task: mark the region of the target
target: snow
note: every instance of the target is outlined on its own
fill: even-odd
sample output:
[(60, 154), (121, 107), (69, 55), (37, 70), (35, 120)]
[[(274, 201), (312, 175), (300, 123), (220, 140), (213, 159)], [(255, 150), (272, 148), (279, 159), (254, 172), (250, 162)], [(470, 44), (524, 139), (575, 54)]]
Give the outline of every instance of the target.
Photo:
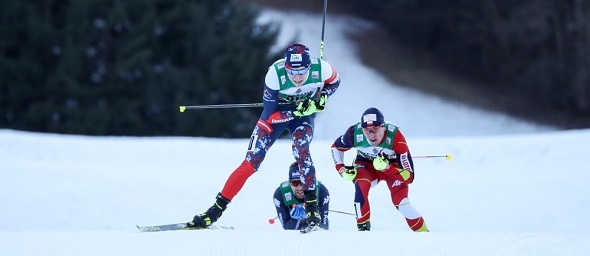
[[(380, 254), (409, 255), (585, 255), (590, 249), (590, 213), (588, 179), (590, 129), (562, 131), (517, 120), (495, 113), (489, 113), (389, 85), (371, 69), (361, 66), (355, 58), (341, 31), (358, 28), (349, 18), (328, 16), (325, 54), (342, 74), (342, 87), (330, 101), (327, 110), (316, 119), (318, 133), (311, 147), (318, 177), (331, 191), (331, 209), (353, 213), (353, 186), (339, 177), (334, 168), (329, 149), (333, 140), (360, 117), (363, 110), (369, 106), (381, 107), (387, 119), (400, 125), (407, 138), (413, 155), (452, 155), (452, 161), (441, 158), (415, 159), (416, 179), (410, 188), (410, 200), (426, 220), (431, 233), (413, 233), (391, 203), (384, 182), (373, 189), (370, 198), (372, 209), (372, 232), (357, 232), (354, 216), (330, 213), (330, 230), (303, 235), (295, 231), (284, 231), (278, 223), (271, 225), (267, 221), (276, 215), (272, 199), (273, 192), (288, 175), (288, 166), (293, 160), (289, 140), (279, 140), (273, 147), (259, 171), (249, 179), (217, 224), (237, 227), (233, 230), (178, 231), (139, 234), (135, 226), (186, 222), (209, 207), (230, 173), (243, 159), (249, 140), (179, 137), (98, 137), (34, 133), (0, 129), (0, 200), (2, 207), (0, 222), (0, 255), (250, 255), (363, 255)], [(283, 13), (267, 10), (262, 19), (288, 15), (300, 18), (283, 24), (298, 29), (305, 26), (315, 29), (300, 35), (310, 45), (319, 40), (321, 16), (298, 13)], [(185, 119), (199, 113), (187, 111)]]

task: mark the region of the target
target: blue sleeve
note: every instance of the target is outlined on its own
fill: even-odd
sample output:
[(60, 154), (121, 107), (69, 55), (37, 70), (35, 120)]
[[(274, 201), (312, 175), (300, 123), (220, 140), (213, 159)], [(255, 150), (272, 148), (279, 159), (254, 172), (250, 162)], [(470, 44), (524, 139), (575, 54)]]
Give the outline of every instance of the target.
[(268, 120), (269, 116), (277, 110), (278, 106), (279, 99), (278, 94), (279, 90), (274, 90), (270, 89), (265, 83), (263, 97), (263, 111), (261, 115), (260, 119), (267, 120)]
[(336, 148), (344, 148), (349, 149), (354, 147), (354, 133), (355, 127), (354, 125), (350, 127), (349, 127), (346, 132), (335, 140), (333, 144)]
[(283, 201), (281, 192), (280, 188), (281, 187), (277, 188), (274, 194), (274, 202), (279, 220), (281, 221), (284, 230), (292, 230), (299, 229), (299, 221), (297, 220), (292, 219), (289, 212), (290, 211), (290, 207), (286, 206)]
[(328, 189), (322, 184), (319, 188), (319, 208), (321, 215), (321, 220), (320, 227), (326, 230), (330, 229), (329, 228), (329, 221), (328, 217), (329, 211), (329, 203), (330, 197)]
[(340, 79), (337, 80), (337, 81), (330, 84), (325, 84), (323, 88), (322, 89), (321, 93), (326, 94), (329, 96), (330, 96), (335, 93), (335, 92), (338, 88), (340, 84)]

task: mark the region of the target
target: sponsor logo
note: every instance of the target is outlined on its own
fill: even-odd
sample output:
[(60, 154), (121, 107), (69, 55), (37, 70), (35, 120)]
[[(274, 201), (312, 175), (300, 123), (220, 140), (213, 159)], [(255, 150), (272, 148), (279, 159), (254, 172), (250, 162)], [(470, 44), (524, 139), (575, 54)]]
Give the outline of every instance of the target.
[(292, 194), (290, 193), (285, 193), (285, 195), (284, 195), (286, 200), (289, 201), (292, 199)]
[(360, 142), (364, 140), (364, 135), (356, 135), (356, 138), (357, 142)]
[(319, 72), (317, 71), (312, 71), (311, 73), (311, 77), (314, 79), (319, 79), (320, 75), (319, 77)]
[(282, 123), (287, 122), (294, 119), (294, 117), (286, 117), (288, 118), (278, 119), (272, 119), (271, 122), (273, 124)]
[(272, 98), (271, 94), (270, 93), (267, 89), (264, 89), (263, 98), (265, 100), (271, 100)]
[(280, 201), (275, 198), (274, 201), (274, 203), (276, 207), (280, 207)]
[(290, 62), (298, 62), (302, 61), (302, 55), (300, 54), (291, 54), (290, 57)]
[(408, 159), (407, 153), (403, 153), (405, 154), (402, 154), (400, 159), (402, 164), (403, 169), (407, 169), (405, 170), (411, 171), (411, 167), (410, 163)]
[(402, 183), (401, 181), (397, 180), (396, 180), (392, 183), (392, 187), (400, 186)]
[(377, 121), (377, 117), (376, 114), (367, 114), (363, 116), (363, 122), (370, 122)]

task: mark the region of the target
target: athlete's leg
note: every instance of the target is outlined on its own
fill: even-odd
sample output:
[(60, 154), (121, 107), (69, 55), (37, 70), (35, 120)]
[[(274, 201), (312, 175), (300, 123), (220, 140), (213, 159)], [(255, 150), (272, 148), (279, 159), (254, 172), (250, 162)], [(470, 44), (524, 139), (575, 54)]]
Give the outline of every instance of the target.
[(188, 223), (190, 226), (204, 228), (209, 226), (218, 220), (226, 209), (228, 205), (234, 197), (240, 191), (247, 180), (258, 168), (266, 156), (266, 153), (280, 134), (286, 127), (286, 123), (270, 125), (268, 123), (259, 121), (256, 126), (252, 134), (245, 160), (230, 174), (221, 192), (217, 195), (215, 203), (206, 212), (194, 216), (193, 221)]
[(359, 230), (370, 230), (370, 204), (368, 199), (370, 190), (372, 186), (376, 185), (378, 182), (377, 178), (374, 172), (370, 168), (368, 163), (360, 162), (356, 162), (355, 165), (356, 165), (357, 175), (353, 181), (355, 185), (355, 199), (354, 199), (356, 218), (357, 226)]
[(408, 192), (409, 188), (407, 183), (405, 183), (395, 180), (388, 180), (387, 182), (391, 195), (391, 199), (394, 205), (398, 210), (405, 218), (408, 225), (413, 231), (420, 232), (428, 232), (428, 229), (421, 215), (411, 204), (408, 198)]
[(225, 184), (221, 192), (221, 195), (230, 200), (239, 192), (247, 180), (253, 173), (257, 171), (259, 167), (264, 160), (266, 154), (278, 137), (286, 127), (287, 123), (276, 124), (268, 126), (268, 123), (261, 123), (259, 120), (251, 136), (250, 141), (245, 159), (230, 175)]

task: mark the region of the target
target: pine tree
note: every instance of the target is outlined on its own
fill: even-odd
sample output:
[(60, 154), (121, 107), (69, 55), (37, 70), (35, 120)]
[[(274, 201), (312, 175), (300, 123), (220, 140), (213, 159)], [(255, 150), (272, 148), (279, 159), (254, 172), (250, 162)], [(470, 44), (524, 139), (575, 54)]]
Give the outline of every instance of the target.
[(151, 0), (94, 0), (64, 1), (48, 0), (44, 1), (9, 1), (0, 8), (1, 20), (0, 37), (9, 39), (0, 43), (0, 127), (33, 131), (98, 135), (182, 135), (228, 137), (244, 137), (249, 135), (260, 110), (240, 109), (223, 112), (223, 119), (218, 111), (204, 111), (179, 114), (178, 105), (232, 103), (260, 101), (264, 73), (272, 61), (268, 53), (276, 38), (277, 29), (270, 25), (256, 25), (255, 20), (258, 13), (251, 9), (234, 5), (231, 1), (205, 0), (179, 1)]

